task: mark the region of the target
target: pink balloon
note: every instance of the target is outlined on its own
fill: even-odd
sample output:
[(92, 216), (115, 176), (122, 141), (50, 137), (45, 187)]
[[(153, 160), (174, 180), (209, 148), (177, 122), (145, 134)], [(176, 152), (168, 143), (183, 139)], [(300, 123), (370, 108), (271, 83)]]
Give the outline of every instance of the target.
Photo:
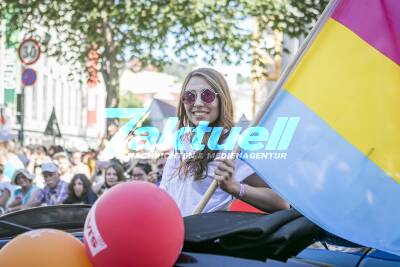
[(128, 267), (132, 266), (147, 267), (171, 267), (176, 261), (183, 246), (184, 232), (184, 224), (179, 210), (174, 201), (167, 193), (150, 183), (146, 182), (135, 181), (117, 185), (105, 193), (95, 204), (91, 209), (86, 219), (84, 230), (84, 241), (87, 253), (94, 267), (102, 267), (119, 266)]

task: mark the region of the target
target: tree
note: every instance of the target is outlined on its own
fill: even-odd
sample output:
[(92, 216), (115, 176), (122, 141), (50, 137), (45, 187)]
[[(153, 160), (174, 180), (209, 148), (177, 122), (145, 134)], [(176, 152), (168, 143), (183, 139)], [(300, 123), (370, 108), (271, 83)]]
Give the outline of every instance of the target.
[(182, 83), (184, 80), (187, 74), (188, 73), (196, 66), (194, 63), (190, 63), (186, 64), (175, 62), (177, 61), (173, 61), (167, 64), (163, 67), (163, 71), (166, 73), (174, 76), (177, 77), (178, 81)]
[(119, 103), (118, 107), (123, 108), (138, 108), (143, 107), (143, 103), (131, 92), (130, 93), (129, 91), (124, 94), (119, 102)]
[(0, 18), (4, 17), (6, 12), (10, 13), (13, 30), (24, 28), (28, 32), (34, 32), (39, 26), (58, 37), (42, 44), (47, 54), (57, 56), (65, 61), (85, 64), (90, 48), (94, 46), (98, 48), (99, 58), (99, 70), (103, 77), (107, 92), (106, 107), (117, 107), (119, 103), (119, 78), (126, 62), (134, 58), (140, 61), (143, 66), (150, 64), (161, 67), (166, 63), (171, 61), (170, 51), (183, 60), (187, 60), (198, 55), (198, 51), (203, 51), (205, 60), (212, 62), (219, 58), (224, 61), (238, 63), (251, 53), (252, 32), (241, 23), (252, 17), (257, 18), (260, 30), (271, 28), (295, 36), (307, 33), (313, 23), (318, 17), (328, 0), (311, 0), (307, 1), (287, 0), (209, 0), (200, 1), (184, 0), (101, 0), (97, 1), (85, 0), (5, 0), (0, 3)]

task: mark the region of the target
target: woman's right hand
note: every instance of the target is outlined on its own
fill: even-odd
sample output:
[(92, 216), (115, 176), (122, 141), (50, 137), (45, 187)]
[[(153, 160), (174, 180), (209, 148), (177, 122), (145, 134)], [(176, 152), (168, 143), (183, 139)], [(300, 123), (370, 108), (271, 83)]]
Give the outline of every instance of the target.
[(218, 163), (217, 167), (215, 171), (215, 180), (217, 181), (220, 188), (230, 194), (236, 197), (239, 193), (240, 189), (240, 183), (234, 180), (233, 177), (235, 166), (234, 160), (230, 159), (221, 159), (217, 158), (215, 159)]

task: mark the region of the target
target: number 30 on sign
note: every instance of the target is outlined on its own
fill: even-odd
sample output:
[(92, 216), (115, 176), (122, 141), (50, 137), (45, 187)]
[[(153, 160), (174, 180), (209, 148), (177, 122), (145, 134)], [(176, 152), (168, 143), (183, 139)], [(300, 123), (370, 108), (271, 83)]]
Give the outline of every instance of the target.
[(19, 53), (19, 57), (22, 63), (26, 65), (29, 65), (33, 64), (39, 59), (40, 55), (40, 47), (39, 43), (35, 40), (31, 38), (24, 40), (19, 47), (18, 51)]

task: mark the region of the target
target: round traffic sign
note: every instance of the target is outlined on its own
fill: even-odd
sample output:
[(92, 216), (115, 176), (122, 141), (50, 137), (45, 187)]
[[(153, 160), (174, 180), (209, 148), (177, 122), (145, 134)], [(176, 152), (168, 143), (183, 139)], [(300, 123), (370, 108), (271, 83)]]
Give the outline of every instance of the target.
[(40, 50), (40, 46), (38, 42), (34, 39), (31, 38), (24, 40), (19, 47), (18, 51), (21, 62), (26, 65), (30, 65), (33, 64), (39, 59), (41, 51)]
[(29, 86), (33, 85), (36, 81), (37, 75), (36, 76), (36, 71), (30, 68), (27, 68), (23, 70), (22, 77), (22, 82), (25, 86)]

